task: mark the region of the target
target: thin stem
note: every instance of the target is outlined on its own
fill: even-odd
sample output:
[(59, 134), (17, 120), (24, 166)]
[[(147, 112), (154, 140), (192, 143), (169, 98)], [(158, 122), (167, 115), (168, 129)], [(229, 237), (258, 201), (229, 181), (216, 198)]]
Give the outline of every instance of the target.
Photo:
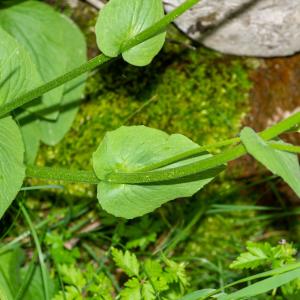
[(98, 184), (99, 180), (96, 176), (93, 171), (74, 170), (57, 168), (46, 167), (28, 166), (26, 170), (26, 176), (28, 177), (44, 179), (51, 180), (59, 180), (71, 182), (80, 183)]
[(270, 142), (268, 143), (272, 148), (276, 149), (289, 152), (294, 153), (300, 153), (300, 146), (296, 146), (292, 145), (279, 143), (275, 142)]
[(41, 272), (44, 290), (45, 296), (45, 300), (50, 300), (48, 285), (47, 274), (46, 266), (44, 261), (44, 257), (38, 237), (33, 224), (29, 215), (27, 211), (21, 202), (19, 202), (19, 205), (21, 210), (30, 229), (37, 251), (41, 269)]
[(136, 36), (129, 40), (125, 43), (124, 44), (122, 48), (122, 52), (124, 52), (137, 45), (151, 38), (164, 31), (168, 25), (185, 12), (201, 0), (187, 0), (182, 4), (177, 7), (169, 13), (163, 18), (150, 27), (138, 34)]
[(281, 134), (290, 130), (291, 129), (300, 125), (300, 112), (298, 112), (294, 114), (276, 124), (271, 127), (267, 129), (262, 132), (261, 137), (265, 139), (270, 139), (280, 135)]
[(219, 148), (237, 143), (240, 141), (240, 138), (234, 138), (219, 142), (209, 145), (202, 146), (179, 154), (165, 160), (151, 164), (140, 169), (135, 172), (142, 172), (151, 171), (171, 164), (191, 157), (197, 155), (201, 154), (205, 152), (210, 149)]
[[(102, 54), (90, 60), (84, 64), (74, 69), (63, 75), (58, 77), (53, 80), (42, 85), (30, 91), (14, 100), (7, 103), (1, 106), (0, 117), (2, 117), (14, 110), (30, 102), (55, 88), (56, 88), (69, 81), (110, 61), (114, 59), (103, 54)], [(200, 0), (188, 0), (182, 4), (161, 19), (150, 27), (140, 33), (136, 36), (128, 40), (124, 45), (122, 51), (123, 52), (147, 40), (160, 33), (176, 18), (182, 14)]]

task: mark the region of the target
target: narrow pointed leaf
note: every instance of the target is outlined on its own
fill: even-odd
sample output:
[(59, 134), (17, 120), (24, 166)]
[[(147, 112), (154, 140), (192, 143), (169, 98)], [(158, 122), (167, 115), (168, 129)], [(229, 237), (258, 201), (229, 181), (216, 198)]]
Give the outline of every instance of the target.
[(281, 286), (290, 282), (295, 279), (299, 278), (300, 276), (300, 270), (299, 268), (295, 270), (294, 270), (278, 275), (262, 280), (244, 288), (238, 291), (227, 295), (221, 296), (216, 299), (220, 300), (230, 300), (249, 299), (252, 297), (266, 293)]
[(263, 139), (250, 128), (246, 127), (241, 132), (241, 139), (248, 152), (256, 159), (260, 162), (274, 174), (279, 176), (293, 189), (296, 194), (300, 197), (300, 168), (298, 159), (297, 154), (271, 148)]

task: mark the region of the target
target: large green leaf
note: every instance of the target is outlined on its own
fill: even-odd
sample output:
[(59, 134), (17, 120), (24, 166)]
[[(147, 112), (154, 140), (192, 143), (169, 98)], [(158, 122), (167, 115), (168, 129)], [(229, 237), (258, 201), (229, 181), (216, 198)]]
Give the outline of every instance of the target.
[[(24, 258), (24, 251), (18, 247), (15, 247), (0, 254), (0, 300), (11, 300), (15, 299), (18, 292), (24, 282), (25, 278), (27, 277), (28, 267), (21, 268)], [(22, 300), (41, 299), (45, 299), (44, 294), (44, 290), (40, 266), (37, 266), (33, 271), (30, 281), (22, 296)], [(49, 272), (46, 272), (48, 289), (50, 293), (50, 297), (54, 296), (56, 289), (53, 281), (50, 277)]]
[[(177, 181), (176, 180), (160, 182), (149, 184), (134, 185), (130, 184), (115, 184), (106, 181), (106, 177), (111, 173), (120, 171), (125, 172), (131, 172), (153, 163), (161, 161), (183, 152), (199, 147), (199, 146), (184, 136), (179, 134), (169, 135), (159, 130), (140, 126), (124, 127), (107, 133), (102, 142), (93, 156), (93, 164), (96, 175), (101, 181), (98, 185), (98, 198), (101, 205), (105, 210), (114, 215), (126, 218), (132, 218), (140, 216), (150, 212), (159, 207), (166, 202), (181, 197), (187, 197), (192, 195), (213, 179), (224, 167), (214, 169)], [(179, 166), (204, 159), (210, 156), (210, 154), (205, 154), (200, 156), (184, 160), (165, 167), (163, 169)]]
[(13, 100), (20, 95), (36, 86), (40, 83), (40, 79), (34, 64), (32, 62), (28, 53), (16, 40), (0, 27), (0, 105), (8, 102)]
[(256, 159), (260, 162), (266, 167), (273, 173), (282, 177), (285, 182), (294, 190), (296, 194), (300, 197), (300, 168), (298, 160), (297, 154), (290, 153), (285, 151), (274, 149), (270, 146), (257, 134), (250, 128), (247, 127), (242, 130), (241, 135), (241, 139), (248, 152)]
[(0, 300), (13, 300), (16, 292), (16, 288), (20, 283), (20, 279), (18, 271), (22, 260), (24, 256), (20, 249), (17, 247), (0, 254)]
[[(40, 70), (46, 70), (45, 79), (48, 80), (62, 72), (68, 71), (78, 66), (87, 60), (85, 39), (79, 28), (68, 18), (63, 15), (56, 12), (51, 8), (43, 4), (30, 1), (16, 6), (0, 12), (0, 20), (4, 20), (5, 28), (11, 30), (28, 48), (31, 52), (33, 58), (38, 65)], [(26, 113), (19, 114), (17, 118), (20, 125), (25, 144), (26, 154), (26, 163), (33, 163), (34, 161), (41, 141), (49, 145), (55, 145), (61, 140), (70, 128), (77, 113), (80, 101), (83, 95), (86, 77), (86, 75), (83, 75), (67, 83), (63, 87), (63, 94), (56, 94), (55, 99), (61, 98), (60, 104), (53, 107), (52, 102), (47, 111), (47, 117), (50, 112), (55, 111), (56, 120), (50, 120), (43, 118), (39, 118), (39, 114), (30, 114)], [(33, 37), (26, 45), (28, 33), (25, 31), (31, 28), (30, 25), (38, 28)], [(60, 69), (48, 70), (47, 64), (60, 65)], [(25, 14), (26, 26), (21, 26), (24, 20), (20, 17)], [(40, 111), (43, 107), (36, 105), (34, 110)], [(19, 17), (23, 20), (13, 23), (13, 21)], [(37, 34), (40, 34), (42, 41), (37, 40), (38, 38)], [(49, 23), (52, 19), (54, 25), (50, 27)], [(59, 35), (57, 40), (55, 39), (59, 30)], [(55, 59), (56, 55), (60, 58)], [(60, 62), (63, 58), (63, 64)], [(30, 13), (26, 12), (30, 9)]]
[[(83, 96), (87, 74), (83, 74), (65, 85), (64, 92), (61, 105), (60, 105), (58, 118), (54, 121), (40, 120), (41, 141), (49, 145), (54, 145), (60, 142), (72, 125), (79, 108), (79, 103)], [(87, 48), (84, 36), (78, 27), (69, 19), (61, 14), (61, 21), (66, 43), (64, 49), (67, 56), (67, 70), (70, 70), (86, 62), (87, 60), (87, 55), (86, 50)]]
[[(64, 29), (62, 26), (61, 15), (48, 5), (34, 1), (28, 1), (0, 11), (0, 25), (23, 45), (27, 49), (41, 76), (45, 83), (64, 73), (67, 65), (67, 57), (65, 54), (65, 46), (68, 41), (65, 40)], [(43, 97), (43, 104), (30, 108), (31, 111), (36, 110), (45, 109), (49, 107), (55, 107), (61, 103), (64, 87), (63, 85), (47, 93)], [(58, 117), (58, 110), (52, 110), (51, 113), (42, 114), (48, 118), (54, 119)]]
[(142, 31), (149, 27), (162, 18), (164, 14), (163, 9), (162, 0), (110, 0), (108, 4), (100, 11), (96, 26), (96, 30), (97, 42), (100, 49), (104, 54), (111, 57), (115, 57), (122, 53), (124, 59), (131, 64), (139, 66), (143, 66), (149, 64), (162, 47), (165, 39), (165, 33), (162, 33), (128, 50), (123, 53), (122, 48), (127, 41)]
[(16, 246), (16, 247), (6, 251), (5, 252), (0, 254), (0, 281), (4, 282), (5, 281), (7, 286), (12, 293), (13, 295), (16, 291), (16, 286), (20, 285), (21, 281), (21, 279), (19, 276), (18, 272), (21, 264), (24, 258), (24, 254), (20, 248)]
[(7, 117), (0, 120), (0, 220), (3, 215), (14, 199), (19, 191), (22, 185), (23, 181), (25, 177), (25, 167), (23, 163), (24, 157), (24, 147), (22, 137), (19, 128), (11, 117)]

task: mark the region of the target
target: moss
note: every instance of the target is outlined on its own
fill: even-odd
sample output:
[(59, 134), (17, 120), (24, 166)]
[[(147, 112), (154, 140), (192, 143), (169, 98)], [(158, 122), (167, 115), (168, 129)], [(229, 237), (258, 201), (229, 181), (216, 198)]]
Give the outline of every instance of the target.
[(195, 50), (189, 49), (183, 44), (168, 43), (160, 54), (149, 67), (139, 68), (127, 65), (121, 61), (114, 62), (91, 75), (87, 84), (87, 96), (74, 123), (72, 129), (61, 143), (55, 147), (43, 147), (39, 160), (48, 165), (71, 166), (86, 169), (90, 165), (90, 158), (106, 131), (115, 129), (122, 125), (142, 124), (172, 133), (181, 133), (201, 144), (210, 143), (217, 140), (235, 135), (238, 131), (241, 118), (247, 109), (247, 97), (251, 84), (248, 78), (248, 69), (241, 59), (225, 57), (215, 52), (202, 48)]

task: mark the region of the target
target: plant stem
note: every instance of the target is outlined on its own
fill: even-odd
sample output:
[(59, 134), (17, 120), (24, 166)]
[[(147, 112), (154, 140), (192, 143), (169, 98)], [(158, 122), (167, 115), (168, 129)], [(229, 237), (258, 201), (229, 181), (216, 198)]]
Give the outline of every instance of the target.
[(93, 171), (74, 170), (57, 168), (46, 167), (28, 166), (26, 170), (26, 176), (28, 177), (44, 179), (51, 180), (60, 180), (70, 182), (81, 183), (98, 184), (99, 180), (96, 176)]
[[(114, 59), (103, 54), (102, 54), (90, 60), (84, 64), (72, 70), (65, 74), (58, 77), (53, 80), (42, 85), (32, 90), (12, 101), (10, 101), (0, 107), (0, 117), (2, 117), (14, 110), (30, 102), (55, 88), (56, 88), (69, 81), (110, 61)], [(165, 30), (168, 25), (176, 18), (182, 14), (200, 0), (188, 0), (186, 1), (153, 25), (140, 33), (136, 36), (128, 40), (124, 45), (122, 51), (123, 52), (149, 39)]]
[[(137, 184), (144, 183), (158, 182), (172, 180), (196, 174), (216, 167), (238, 158), (248, 152), (243, 145), (238, 145), (212, 157), (192, 163), (183, 166), (162, 170), (146, 172), (133, 172), (129, 173), (123, 172), (119, 172), (110, 174), (105, 178), (108, 182), (117, 183)], [(260, 136), (266, 140), (269, 140), (279, 135), (300, 123), (300, 112), (295, 114), (280, 122), (260, 133)]]
[(177, 7), (169, 13), (163, 18), (150, 27), (138, 34), (136, 36), (129, 40), (125, 43), (124, 44), (122, 48), (122, 52), (124, 52), (137, 45), (151, 38), (164, 31), (168, 25), (190, 8), (200, 1), (201, 0), (187, 0), (182, 4)]
[(219, 148), (230, 145), (240, 142), (240, 138), (234, 138), (219, 142), (209, 145), (202, 146), (179, 154), (162, 161), (151, 164), (140, 169), (135, 172), (142, 172), (151, 171), (171, 164), (191, 157), (205, 152), (210, 149)]
[(102, 54), (90, 60), (84, 64), (70, 71), (65, 74), (54, 79), (28, 92), (12, 101), (10, 101), (0, 107), (0, 117), (4, 116), (15, 109), (20, 107), (26, 104), (48, 92), (71, 80), (108, 62), (113, 59)]
[[(196, 174), (219, 166), (225, 164), (229, 161), (236, 159), (247, 153), (243, 145), (239, 145), (206, 159), (179, 167), (163, 170), (151, 171), (173, 163), (202, 153), (208, 149), (217, 148), (238, 143), (241, 138), (233, 138), (224, 141), (218, 142), (214, 144), (200, 147), (179, 154), (173, 157), (167, 159), (147, 166), (134, 172), (129, 173), (123, 172), (114, 173), (110, 174), (106, 180), (113, 183), (134, 184), (157, 182), (170, 180), (184, 177)], [(52, 180), (59, 180), (73, 182), (77, 182), (93, 184), (98, 184), (100, 181), (96, 176), (93, 171), (74, 170), (46, 167), (28, 166), (26, 172), (26, 176), (36, 178)], [(274, 138), (300, 123), (300, 112), (299, 112), (258, 134), (267, 141)], [(269, 145), (276, 149), (291, 152), (299, 153), (300, 147), (291, 145), (281, 144), (274, 142), (270, 142)]]
[(268, 143), (272, 148), (276, 149), (289, 152), (294, 153), (300, 153), (300, 146), (296, 146), (292, 145), (279, 143), (274, 142), (270, 142)]
[(37, 251), (41, 269), (42, 280), (44, 289), (45, 300), (50, 300), (48, 285), (47, 271), (46, 266), (44, 260), (44, 256), (42, 252), (41, 246), (39, 241), (38, 236), (30, 217), (27, 211), (21, 202), (19, 202), (19, 205), (21, 210), (30, 229)]

